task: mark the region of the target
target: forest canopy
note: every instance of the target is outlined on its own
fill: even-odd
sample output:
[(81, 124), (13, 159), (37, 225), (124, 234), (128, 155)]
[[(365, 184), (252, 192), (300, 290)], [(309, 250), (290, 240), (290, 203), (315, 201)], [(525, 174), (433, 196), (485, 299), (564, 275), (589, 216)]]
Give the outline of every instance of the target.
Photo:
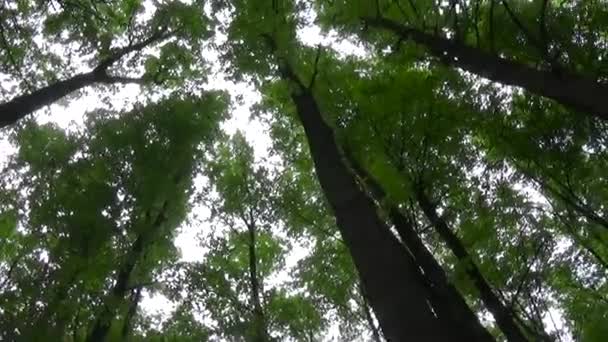
[(608, 2), (599, 0), (0, 0), (0, 341), (53, 341), (76, 342), (134, 341), (423, 341), (604, 341), (608, 340)]

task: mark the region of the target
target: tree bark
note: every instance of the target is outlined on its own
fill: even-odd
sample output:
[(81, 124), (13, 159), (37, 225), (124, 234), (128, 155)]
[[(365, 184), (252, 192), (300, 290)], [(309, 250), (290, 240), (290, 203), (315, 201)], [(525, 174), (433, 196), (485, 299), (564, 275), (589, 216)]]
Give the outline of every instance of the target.
[[(464, 266), (466, 272), (479, 292), (481, 298), (487, 309), (491, 312), (495, 319), (497, 324), (510, 342), (529, 341), (525, 334), (521, 329), (520, 325), (516, 322), (517, 317), (513, 310), (505, 306), (501, 299), (495, 293), (490, 285), (485, 278), (456, 234), (450, 228), (443, 218), (438, 215), (432, 202), (427, 196), (421, 188), (416, 191), (416, 198), (425, 215), (433, 226), (438, 234), (452, 252)], [(547, 334), (535, 337), (540, 340), (545, 341), (550, 341)]]
[[(493, 337), (483, 326), (476, 315), (470, 308), (461, 294), (449, 281), (443, 269), (426, 246), (410, 222), (395, 205), (389, 204), (387, 209), (389, 217), (403, 243), (418, 264), (423, 270), (425, 275), (430, 283), (432, 296), (431, 301), (439, 317), (452, 325), (452, 329), (459, 340), (474, 341), (494, 341)], [(376, 201), (381, 202), (387, 197), (385, 191), (367, 171), (361, 167), (356, 160), (347, 154), (347, 159), (360, 179)]]
[(372, 333), (372, 337), (374, 342), (382, 342), (380, 335), (380, 333), (372, 316), (370, 308), (369, 301), (361, 283), (359, 286), (362, 299), (362, 304), (366, 321)]
[(394, 33), (402, 39), (411, 40), (427, 48), (431, 54), (438, 58), (442, 63), (455, 66), (493, 81), (508, 85), (521, 87), (537, 95), (549, 98), (583, 113), (608, 121), (608, 106), (605, 99), (608, 95), (608, 85), (600, 83), (592, 79), (572, 73), (541, 70), (516, 61), (510, 60), (474, 47), (469, 46), (461, 42), (426, 33), (420, 30), (406, 26), (386, 18), (365, 18), (365, 22), (371, 26), (387, 30)]
[(80, 74), (66, 80), (60, 81), (25, 95), (19, 96), (6, 103), (0, 104), (0, 128), (8, 126), (13, 124), (27, 115), (47, 105), (51, 104), (69, 94), (97, 82), (97, 76), (92, 72)]
[(366, 293), (379, 321), (385, 337), (390, 341), (448, 341), (454, 332), (448, 330), (448, 326), (437, 318), (429, 304), (429, 293), (419, 269), (413, 259), (404, 252), (399, 242), (377, 215), (375, 205), (367, 195), (359, 189), (354, 177), (343, 162), (331, 128), (324, 121), (317, 103), (310, 89), (306, 88), (288, 65), (279, 65), (281, 76), (285, 81), (292, 82), (298, 87), (291, 92), (291, 97), (295, 105), (297, 114), (303, 126), (318, 179), (326, 197), (335, 215), (339, 230), (349, 250), (362, 281)]
[(138, 43), (116, 50), (114, 54), (100, 62), (92, 71), (76, 75), (68, 79), (59, 81), (37, 90), (29, 94), (18, 96), (7, 102), (0, 104), (0, 128), (14, 124), (19, 120), (31, 113), (47, 105), (51, 104), (73, 92), (91, 85), (98, 83), (142, 83), (143, 79), (126, 77), (112, 76), (108, 74), (108, 68), (126, 55), (132, 52), (139, 51), (156, 42), (167, 38), (175, 34), (164, 31), (158, 31), (148, 38)]

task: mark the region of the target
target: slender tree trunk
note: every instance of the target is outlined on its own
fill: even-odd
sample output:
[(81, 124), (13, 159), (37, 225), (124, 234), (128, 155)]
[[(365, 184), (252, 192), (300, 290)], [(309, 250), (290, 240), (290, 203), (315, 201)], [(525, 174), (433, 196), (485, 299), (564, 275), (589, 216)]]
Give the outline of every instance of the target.
[[(498, 325), (509, 341), (528, 341), (528, 339), (517, 322), (517, 315), (512, 309), (505, 306), (501, 299), (495, 293), (492, 288), (483, 275), (458, 237), (450, 228), (445, 220), (438, 215), (432, 202), (427, 196), (422, 189), (417, 189), (416, 196), (418, 203), (438, 234), (461, 263), (464, 263), (464, 268), (467, 274), (477, 289), (482, 300), (487, 309), (492, 313)], [(535, 336), (540, 340), (551, 341), (546, 334), (539, 336)]]
[(139, 258), (144, 250), (144, 234), (140, 234), (132, 246), (127, 256), (125, 263), (121, 267), (116, 278), (116, 282), (109, 295), (106, 299), (101, 311), (96, 318), (93, 329), (87, 339), (87, 342), (101, 342), (105, 341), (107, 335), (119, 306), (124, 302), (124, 299), (129, 289), (127, 284)]
[(141, 293), (142, 287), (137, 287), (131, 296), (131, 301), (126, 315), (121, 333), (122, 341), (127, 341), (131, 332), (133, 320), (137, 311), (137, 308), (141, 299)]
[(249, 265), (250, 287), (251, 292), (250, 295), (254, 308), (253, 313), (254, 317), (253, 321), (255, 337), (251, 340), (254, 342), (265, 342), (269, 341), (264, 312), (261, 304), (260, 293), (261, 292), (257, 269), (256, 240), (256, 227), (254, 222), (248, 222), (247, 226), (249, 237), (249, 242), (248, 246), (249, 250)]
[[(439, 316), (446, 320), (451, 321), (455, 329), (466, 327), (476, 341), (494, 341), (494, 339), (481, 323), (473, 310), (471, 310), (463, 296), (449, 280), (442, 267), (424, 244), (413, 227), (407, 219), (397, 208), (393, 206), (389, 210), (389, 216), (404, 244), (412, 254), (431, 282), (433, 290), (433, 300)], [(523, 342), (528, 340), (509, 340), (512, 342)]]
[(124, 303), (125, 297), (129, 289), (129, 281), (132, 273), (138, 261), (149, 244), (156, 232), (165, 221), (165, 211), (168, 203), (165, 201), (161, 210), (153, 222), (151, 229), (141, 233), (137, 237), (127, 254), (124, 262), (121, 266), (116, 277), (116, 282), (107, 298), (100, 312), (97, 316), (94, 323), (93, 328), (86, 340), (88, 342), (104, 342), (110, 329), (111, 325), (120, 305)]
[(354, 177), (343, 162), (331, 128), (324, 122), (317, 103), (310, 89), (306, 88), (288, 65), (280, 65), (281, 76), (284, 80), (294, 83), (300, 89), (294, 89), (291, 94), (299, 118), (303, 125), (318, 179), (326, 197), (336, 217), (337, 225), (353, 259), (372, 307), (376, 313), (385, 337), (390, 341), (445, 341), (456, 332), (448, 331), (448, 326), (437, 318), (428, 302), (429, 294), (420, 271), (412, 258), (405, 254), (399, 242), (377, 215), (375, 205), (367, 195), (359, 189)]
[[(483, 326), (474, 312), (470, 308), (461, 294), (450, 282), (441, 266), (426, 246), (410, 222), (395, 205), (388, 205), (388, 215), (402, 241), (423, 271), (430, 283), (432, 296), (431, 301), (439, 317), (451, 323), (453, 330), (463, 330), (465, 335), (459, 338), (468, 340), (481, 341), (493, 341), (494, 339)], [(370, 192), (372, 197), (381, 202), (387, 197), (384, 190), (369, 173), (358, 164), (356, 160), (347, 154), (348, 161)], [(528, 340), (519, 340), (518, 342)]]
[(425, 46), (431, 54), (438, 58), (445, 64), (454, 66), (502, 84), (521, 87), (537, 95), (549, 98), (578, 111), (597, 117), (603, 120), (608, 120), (608, 106), (605, 99), (608, 95), (608, 85), (600, 83), (592, 79), (572, 73), (540, 70), (517, 61), (510, 60), (474, 47), (469, 46), (461, 42), (429, 34), (417, 29), (405, 26), (397, 22), (384, 18), (365, 18), (366, 23), (371, 26), (391, 31), (404, 40), (411, 40), (418, 44)]

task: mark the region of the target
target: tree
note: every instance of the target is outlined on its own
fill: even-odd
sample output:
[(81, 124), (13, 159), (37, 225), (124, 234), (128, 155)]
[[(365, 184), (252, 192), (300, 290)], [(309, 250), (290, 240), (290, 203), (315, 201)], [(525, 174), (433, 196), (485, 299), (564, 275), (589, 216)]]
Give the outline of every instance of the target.
[[(369, 1), (365, 0), (356, 5), (338, 2), (328, 7), (326, 2), (319, 2), (319, 9), (329, 18), (340, 18), (345, 25), (351, 27), (359, 20), (366, 26), (388, 31), (397, 37), (397, 49), (401, 42), (411, 41), (424, 47), (431, 55), (442, 63), (454, 66), (502, 84), (520, 87), (535, 94), (552, 99), (575, 110), (606, 120), (608, 115), (601, 99), (608, 91), (602, 80), (600, 49), (602, 39), (582, 25), (564, 32), (563, 26), (578, 20), (594, 25), (596, 29), (602, 30), (605, 24), (592, 15), (588, 11), (606, 12), (605, 5), (597, 2), (569, 6), (562, 4), (555, 9), (550, 1), (541, 0), (533, 2), (515, 1), (487, 1), (477, 0), (469, 3), (458, 1), (427, 4), (411, 0), (407, 6), (399, 1)], [(494, 26), (505, 30), (512, 29), (516, 34), (507, 39), (504, 35), (495, 35)], [(525, 50), (516, 48), (517, 44), (523, 45)], [(384, 38), (379, 44), (385, 44)]]
[[(289, 341), (422, 340), (505, 341), (602, 340), (608, 308), (608, 221), (605, 171), (608, 147), (602, 95), (604, 91), (606, 6), (603, 2), (499, 1), (300, 1), (284, 0), (178, 1), (0, 0), (1, 127), (11, 126), (2, 137), (0, 166), (0, 338), (7, 340), (110, 341)], [(66, 128), (38, 123), (28, 114), (50, 104), (69, 104), (91, 85), (101, 100), (85, 119)], [(126, 91), (125, 82), (138, 84), (139, 93), (122, 106), (111, 94)], [(261, 140), (240, 120), (248, 110), (253, 120), (268, 130)], [(322, 44), (310, 43), (318, 27), (326, 33)]]
[[(208, 93), (199, 98), (172, 99), (124, 113), (117, 119), (112, 112), (99, 112), (92, 115), (84, 132), (67, 135), (51, 126), (30, 125), (19, 133), (16, 140), (24, 141), (9, 171), (14, 176), (6, 179), (8, 186), (20, 186), (18, 202), (24, 204), (19, 222), (25, 229), (12, 233), (17, 238), (35, 242), (20, 254), (22, 259), (6, 286), (15, 288), (20, 292), (8, 292), (3, 302), (8, 314), (9, 325), (3, 331), (35, 335), (27, 337), (32, 340), (54, 336), (59, 338), (69, 330), (80, 336), (80, 329), (87, 329), (88, 319), (94, 326), (87, 340), (103, 341), (125, 305), (127, 292), (149, 282), (155, 271), (174, 258), (175, 252), (170, 243), (176, 227), (184, 218), (192, 174), (204, 151), (204, 146), (213, 140), (219, 121), (224, 114), (226, 100), (221, 93)], [(187, 152), (180, 158), (158, 158), (159, 155), (174, 156), (178, 151)], [(44, 292), (39, 291), (28, 284), (45, 284)], [(21, 299), (12, 297), (21, 292)]]
[[(98, 84), (114, 84), (118, 83), (161, 84), (195, 74), (203, 61), (200, 55), (191, 51), (200, 46), (200, 39), (207, 38), (206, 19), (197, 7), (197, 3), (187, 5), (174, 1), (159, 7), (149, 19), (139, 19), (145, 15), (140, 1), (126, 0), (100, 5), (90, 4), (86, 1), (59, 1), (59, 10), (53, 8), (54, 0), (38, 3), (27, 1), (19, 2), (17, 9), (4, 7), (0, 9), (11, 20), (15, 36), (8, 36), (8, 31), (1, 27), (3, 43), (3, 57), (8, 59), (9, 72), (18, 76), (26, 88), (27, 93), (16, 96), (0, 105), (0, 128), (11, 125), (33, 112), (87, 86)], [(88, 64), (93, 66), (92, 71), (77, 73), (71, 76), (56, 75), (56, 67), (69, 65), (71, 56), (62, 61), (63, 56), (51, 53), (47, 55), (20, 45), (20, 35), (25, 35), (31, 44), (37, 23), (26, 20), (28, 16), (41, 17), (44, 37), (68, 35), (68, 43), (80, 45), (76, 52), (96, 55)], [(46, 69), (49, 63), (53, 68), (43, 75), (49, 84), (35, 88), (20, 71), (27, 58)], [(119, 70), (125, 66), (132, 69), (138, 64), (145, 67), (144, 75), (140, 77), (112, 75), (108, 69), (120, 64)], [(141, 56), (143, 50), (162, 42), (159, 56), (150, 53), (143, 58), (126, 60), (127, 55), (135, 53)], [(64, 39), (60, 38), (52, 40), (62, 43)], [(166, 42), (177, 37), (180, 41)], [(85, 25), (79, 25), (84, 20)]]
[[(377, 314), (385, 335), (388, 339), (399, 340), (414, 336), (425, 339), (442, 335), (447, 330), (448, 320), (438, 320), (427, 303), (430, 294), (423, 275), (409, 256), (377, 215), (372, 201), (358, 188), (355, 178), (342, 160), (342, 156), (331, 129), (325, 122), (312, 91), (316, 75), (314, 71), (309, 82), (305, 84), (296, 74), (290, 62), (289, 47), (286, 35), (293, 31), (293, 18), (283, 14), (290, 4), (286, 2), (264, 8), (259, 5), (237, 3), (236, 12), (251, 15), (250, 10), (259, 11), (262, 17), (272, 15), (275, 19), (255, 33), (246, 28), (248, 17), (240, 16), (235, 19), (231, 27), (234, 41), (244, 30), (247, 35), (257, 34), (275, 59), (275, 64), (282, 81), (291, 84), (290, 97), (295, 107), (295, 113), (303, 125), (320, 184), (337, 219), (338, 226), (361, 277), (365, 291)], [(492, 339), (472, 314), (473, 319), (468, 322), (469, 328), (462, 332), (463, 338)], [(254, 61), (248, 61), (247, 66), (262, 65), (253, 55)], [(401, 323), (404, 317), (413, 324), (405, 328)], [(409, 309), (415, 304), (417, 315), (412, 316)], [(238, 61), (239, 51), (232, 49)], [(393, 273), (389, 280), (386, 269)], [(268, 72), (267, 66), (260, 72)], [(262, 58), (268, 58), (266, 53)]]
[[(212, 215), (211, 221), (216, 222), (217, 231), (224, 227), (229, 231), (219, 236), (212, 236), (202, 241), (210, 249), (202, 262), (186, 263), (180, 266), (185, 270), (172, 287), (170, 293), (186, 306), (195, 303), (206, 312), (219, 328), (214, 330), (214, 335), (230, 339), (252, 341), (266, 341), (285, 340), (290, 337), (296, 340), (313, 340), (322, 326), (322, 317), (307, 297), (284, 285), (272, 285), (271, 281), (284, 266), (285, 241), (274, 235), (272, 230), (281, 224), (279, 213), (274, 204), (277, 189), (269, 170), (254, 163), (252, 147), (238, 131), (234, 136), (216, 146), (205, 172), (209, 178), (209, 191), (217, 195), (209, 198)], [(185, 297), (179, 293), (188, 293)]]

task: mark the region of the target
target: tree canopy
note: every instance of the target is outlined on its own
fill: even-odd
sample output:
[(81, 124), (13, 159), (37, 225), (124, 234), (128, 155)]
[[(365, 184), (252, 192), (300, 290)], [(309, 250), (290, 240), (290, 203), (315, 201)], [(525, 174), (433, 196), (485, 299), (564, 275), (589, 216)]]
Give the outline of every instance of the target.
[[(255, 341), (605, 341), (608, 337), (608, 78), (607, 59), (608, 6), (605, 1), (493, 0), (189, 0), (0, 0), (0, 341)], [(81, 119), (65, 124), (68, 109)], [(87, 97), (87, 110), (76, 104)]]

